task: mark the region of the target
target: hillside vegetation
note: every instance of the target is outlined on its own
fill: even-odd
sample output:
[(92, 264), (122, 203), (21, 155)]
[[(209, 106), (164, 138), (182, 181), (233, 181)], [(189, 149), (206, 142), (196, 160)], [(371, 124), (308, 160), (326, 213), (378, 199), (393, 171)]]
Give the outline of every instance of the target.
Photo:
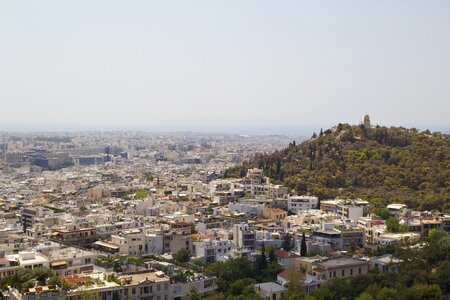
[(313, 194), (322, 199), (338, 197), (354, 197), (366, 199), (377, 205), (383, 205), (394, 202), (406, 203), (409, 207), (427, 210), (450, 210), (450, 136), (441, 133), (394, 127), (375, 127), (367, 128), (362, 125), (339, 124), (331, 129), (315, 134), (308, 140), (297, 146), (294, 141), (286, 149), (269, 154), (256, 156), (249, 162), (227, 171), (225, 176), (230, 177), (242, 176), (248, 167), (261, 167), (274, 183), (283, 183), (298, 194)]

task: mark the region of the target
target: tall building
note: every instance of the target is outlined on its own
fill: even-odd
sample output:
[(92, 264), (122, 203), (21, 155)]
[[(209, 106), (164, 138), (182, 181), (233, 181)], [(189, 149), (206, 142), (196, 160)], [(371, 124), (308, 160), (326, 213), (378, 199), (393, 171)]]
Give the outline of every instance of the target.
[(255, 233), (250, 227), (247, 223), (242, 223), (238, 224), (234, 224), (233, 229), (233, 239), (235, 246), (235, 248), (239, 249), (241, 248), (245, 248), (254, 250), (255, 248), (256, 239), (255, 237)]

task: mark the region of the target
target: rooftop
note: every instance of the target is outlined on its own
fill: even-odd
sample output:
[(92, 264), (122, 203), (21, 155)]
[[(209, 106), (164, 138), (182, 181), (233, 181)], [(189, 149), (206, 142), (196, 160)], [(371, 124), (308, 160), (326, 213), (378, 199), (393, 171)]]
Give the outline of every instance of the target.
[(53, 250), (49, 253), (49, 260), (60, 259), (77, 258), (87, 256), (96, 255), (96, 253), (94, 252), (89, 251), (80, 249), (73, 247), (67, 247), (69, 248), (65, 248)]
[(346, 257), (339, 257), (341, 258), (337, 258), (324, 261), (320, 262), (315, 262), (314, 264), (318, 266), (322, 266), (326, 268), (335, 268), (351, 266), (356, 266), (366, 264), (368, 263), (365, 261), (360, 260)]
[(276, 283), (270, 282), (266, 282), (264, 283), (256, 284), (255, 287), (256, 290), (261, 290), (271, 292), (284, 292), (286, 289), (282, 286)]
[(124, 279), (126, 284), (129, 284), (134, 285), (139, 284), (145, 281), (158, 282), (169, 282), (170, 278), (163, 273), (157, 272), (145, 272), (147, 273), (143, 273), (128, 275), (121, 276), (121, 279)]

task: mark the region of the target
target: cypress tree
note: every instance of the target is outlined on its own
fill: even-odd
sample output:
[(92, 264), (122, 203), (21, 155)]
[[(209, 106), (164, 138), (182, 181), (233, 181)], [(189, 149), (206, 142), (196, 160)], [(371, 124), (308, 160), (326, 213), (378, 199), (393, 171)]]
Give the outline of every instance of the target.
[(301, 244), (301, 247), (300, 252), (301, 256), (306, 256), (307, 252), (307, 247), (306, 243), (305, 232), (303, 232)]

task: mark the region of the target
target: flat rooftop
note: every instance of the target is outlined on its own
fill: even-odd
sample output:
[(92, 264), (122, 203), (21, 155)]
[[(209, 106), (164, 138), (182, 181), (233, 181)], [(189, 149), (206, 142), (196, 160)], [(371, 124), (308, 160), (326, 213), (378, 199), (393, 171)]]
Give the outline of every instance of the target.
[(75, 248), (76, 247), (70, 247), (66, 248), (58, 249), (50, 251), (49, 256), (50, 261), (51, 260), (58, 259), (81, 258), (80, 257), (96, 255), (96, 253), (94, 252), (89, 251)]
[(154, 282), (168, 282), (171, 280), (170, 279), (167, 275), (163, 274), (161, 276), (157, 276), (158, 272), (148, 272), (144, 273), (128, 275), (121, 276), (122, 279), (126, 279), (130, 280), (126, 283), (129, 284), (135, 285), (147, 280)]
[(356, 266), (366, 264), (367, 266), (367, 262), (365, 261), (355, 259), (346, 257), (340, 257), (342, 258), (331, 259), (326, 261), (318, 262), (314, 263), (317, 265), (323, 266), (327, 268), (336, 268), (343, 267)]

